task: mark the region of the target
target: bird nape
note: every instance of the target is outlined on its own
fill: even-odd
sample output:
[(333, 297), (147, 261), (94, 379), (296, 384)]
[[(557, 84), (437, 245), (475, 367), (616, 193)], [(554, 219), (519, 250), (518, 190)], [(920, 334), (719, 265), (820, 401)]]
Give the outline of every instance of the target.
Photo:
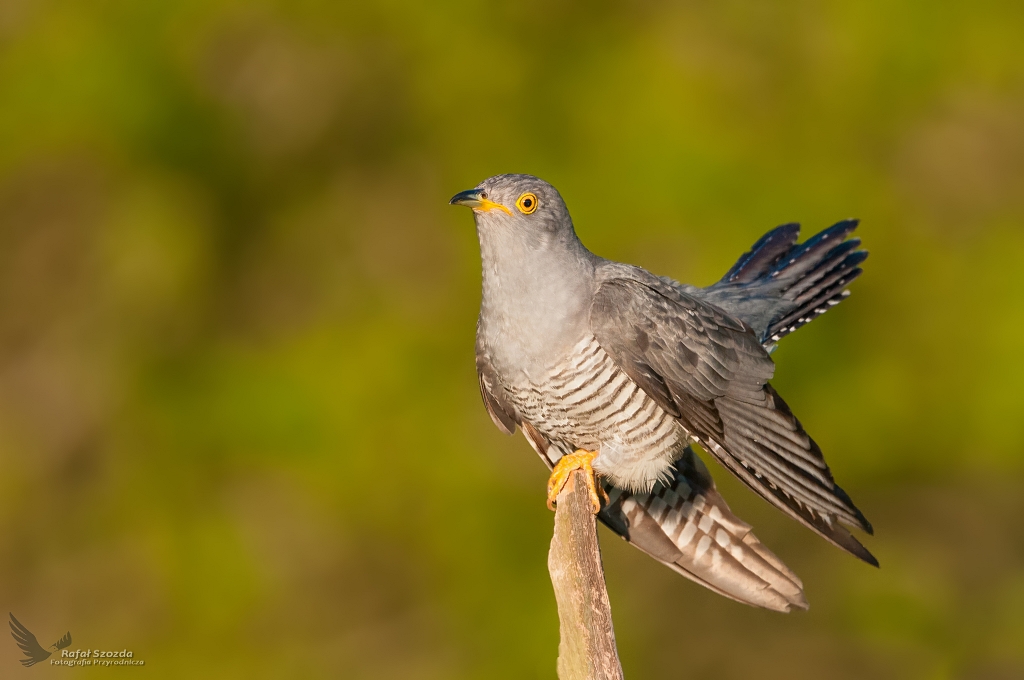
[(873, 533), (869, 522), (835, 481), (821, 451), (769, 382), (775, 372), (770, 353), (781, 338), (843, 301), (867, 254), (850, 235), (858, 222), (844, 220), (798, 245), (799, 225), (787, 224), (765, 234), (717, 283), (702, 289), (594, 255), (580, 242), (562, 198), (553, 186), (530, 175), (499, 175), (453, 197), (450, 202), (473, 209), (483, 263), (482, 298), (477, 328), (476, 359), (481, 396), (495, 425), (509, 435), (518, 427), (552, 472), (548, 497), (551, 504), (571, 470), (585, 468), (591, 481), (591, 498), (600, 519), (627, 541), (683, 575), (728, 598), (779, 611), (808, 608), (801, 581), (730, 510), (691, 444), (698, 444), (761, 497), (836, 546), (877, 567), (877, 561), (846, 527)]

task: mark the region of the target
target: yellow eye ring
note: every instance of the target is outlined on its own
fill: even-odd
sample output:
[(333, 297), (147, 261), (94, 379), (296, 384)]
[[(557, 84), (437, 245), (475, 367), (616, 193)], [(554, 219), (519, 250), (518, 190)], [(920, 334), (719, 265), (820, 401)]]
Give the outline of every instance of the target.
[(516, 200), (516, 206), (519, 211), (524, 214), (530, 214), (536, 211), (539, 205), (539, 202), (535, 194), (531, 193), (524, 193)]

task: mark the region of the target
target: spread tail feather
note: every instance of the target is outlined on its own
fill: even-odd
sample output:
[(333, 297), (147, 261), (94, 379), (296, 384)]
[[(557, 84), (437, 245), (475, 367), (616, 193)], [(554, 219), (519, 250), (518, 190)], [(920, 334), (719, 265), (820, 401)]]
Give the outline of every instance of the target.
[(819, 316), (849, 296), (847, 286), (863, 272), (859, 265), (868, 257), (867, 251), (859, 250), (860, 239), (846, 239), (858, 226), (858, 220), (850, 219), (841, 221), (817, 234), (801, 244), (796, 243), (799, 233), (799, 225), (794, 223), (783, 225), (765, 234), (734, 265), (719, 282), (703, 290), (706, 299), (726, 311), (742, 319), (757, 332), (762, 343), (770, 345)]
[(763, 342), (775, 342), (824, 313), (850, 295), (846, 287), (864, 271), (858, 266), (868, 258), (867, 251), (859, 250), (860, 240), (856, 238), (845, 240), (858, 224), (858, 220), (844, 220), (818, 234), (786, 254), (767, 276), (789, 283), (782, 297), (793, 302), (794, 307), (779, 315), (771, 321), (762, 338)]
[(751, 531), (751, 527), (737, 518), (717, 491), (708, 471), (689, 446), (684, 455), (674, 466), (672, 479), (665, 483), (658, 483), (649, 493), (632, 493), (604, 483), (610, 501), (598, 516), (606, 525), (629, 542), (682, 575), (722, 595), (746, 604), (783, 612), (808, 608), (800, 579), (777, 557), (761, 544)]
[[(616, 534), (675, 571), (719, 594), (742, 603), (782, 612), (808, 608), (801, 580), (754, 536), (750, 526), (738, 519), (718, 492), (710, 473), (689, 445), (682, 457), (673, 464), (670, 480), (656, 483), (650, 492), (632, 492), (616, 487), (606, 479), (601, 482), (609, 499), (597, 517)], [(524, 436), (550, 470), (560, 455), (530, 423), (521, 424)]]

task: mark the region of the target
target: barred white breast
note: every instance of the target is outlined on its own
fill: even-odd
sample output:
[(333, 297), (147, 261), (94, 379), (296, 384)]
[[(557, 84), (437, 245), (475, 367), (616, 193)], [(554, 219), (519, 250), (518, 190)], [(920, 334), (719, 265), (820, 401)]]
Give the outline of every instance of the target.
[(536, 377), (521, 375), (519, 379), (503, 385), (521, 417), (545, 437), (551, 445), (547, 455), (553, 465), (564, 454), (579, 449), (600, 452), (594, 463), (594, 468), (617, 486), (636, 491), (648, 491), (659, 480), (668, 478), (672, 462), (680, 456), (688, 440), (688, 434), (675, 418), (665, 412), (618, 367), (591, 334), (587, 334), (568, 354), (565, 361)]

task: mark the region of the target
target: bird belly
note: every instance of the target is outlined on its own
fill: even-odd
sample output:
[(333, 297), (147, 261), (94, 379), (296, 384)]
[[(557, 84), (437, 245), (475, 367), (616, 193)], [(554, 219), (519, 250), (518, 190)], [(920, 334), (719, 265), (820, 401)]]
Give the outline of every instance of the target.
[(617, 367), (592, 335), (581, 341), (565, 359), (536, 378), (522, 377), (505, 388), (521, 416), (547, 439), (553, 450), (547, 453), (550, 462), (555, 463), (561, 455), (580, 449), (599, 452), (593, 463), (595, 469), (619, 487), (635, 491), (648, 491), (657, 480), (667, 478), (673, 462), (681, 456), (689, 437), (679, 421), (665, 411)]

